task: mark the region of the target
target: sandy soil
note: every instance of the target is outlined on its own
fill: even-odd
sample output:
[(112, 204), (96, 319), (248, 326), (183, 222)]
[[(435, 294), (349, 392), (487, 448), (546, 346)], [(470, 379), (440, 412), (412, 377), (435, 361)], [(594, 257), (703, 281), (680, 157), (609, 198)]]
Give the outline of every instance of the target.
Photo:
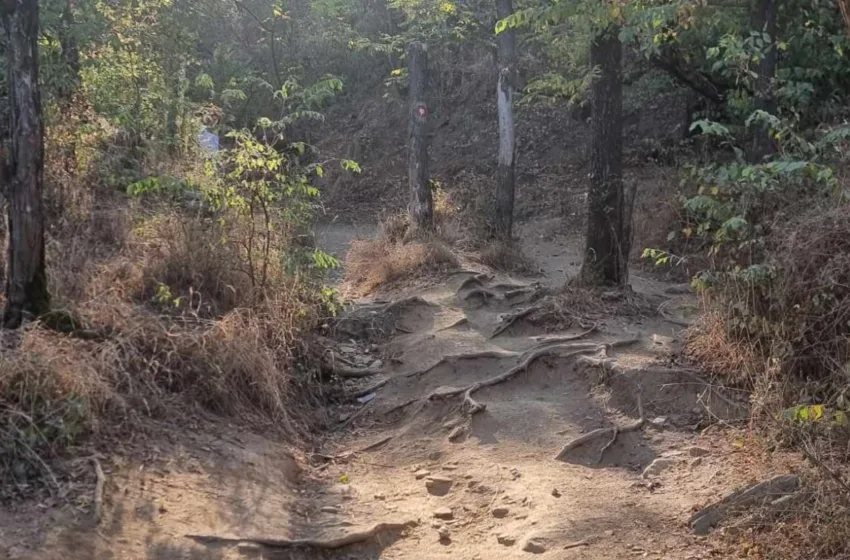
[[(580, 260), (578, 237), (558, 233), (557, 224), (543, 222), (521, 228), (525, 249), (543, 269), (542, 278), (483, 277), (470, 281), (472, 274), (456, 274), (420, 292), (385, 294), (394, 298), (421, 296), (402, 305), (361, 307), (339, 334), (338, 356), (347, 363), (376, 365), (382, 375), (350, 381), (352, 392), (381, 382), (383, 386), (338, 408), (339, 427), (318, 450), (291, 450), (282, 444), (211, 418), (193, 425), (163, 423), (157, 445), (143, 458), (101, 457), (106, 473), (102, 520), (91, 520), (91, 504), (26, 503), (0, 510), (0, 557), (36, 559), (91, 558), (141, 560), (264, 558), (402, 559), (579, 558), (585, 559), (646, 558), (702, 559), (723, 557), (713, 540), (694, 536), (686, 524), (689, 514), (746, 482), (788, 470), (781, 458), (753, 457), (735, 429), (703, 429), (721, 419), (733, 426), (747, 413), (674, 361), (681, 326), (658, 317), (609, 317), (588, 328), (549, 334), (522, 322), (493, 337), (504, 315), (529, 304), (513, 291), (536, 282), (555, 286), (576, 269)], [(599, 428), (634, 425), (643, 407), (643, 427), (597, 438), (556, 460), (566, 442)], [(330, 225), (317, 236), (330, 251), (342, 256), (348, 239), (366, 230)], [(522, 368), (515, 368), (553, 335), (577, 337)], [(381, 525), (365, 543), (328, 549), (338, 539)], [(635, 291), (664, 298), (665, 285), (636, 277)], [(313, 539), (308, 546), (267, 547), (252, 541), (265, 539)], [(481, 410), (472, 410), (462, 397), (468, 388)], [(470, 293), (474, 288), (491, 292), (486, 301)], [(440, 362), (445, 356), (480, 355)], [(516, 374), (496, 382), (493, 377), (512, 371)], [(642, 474), (654, 460), (657, 472)]]

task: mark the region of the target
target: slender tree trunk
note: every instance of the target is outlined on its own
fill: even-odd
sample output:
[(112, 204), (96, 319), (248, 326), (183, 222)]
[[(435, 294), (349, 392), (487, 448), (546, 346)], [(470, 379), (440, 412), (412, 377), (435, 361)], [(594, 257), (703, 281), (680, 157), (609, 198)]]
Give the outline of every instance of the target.
[(179, 156), (182, 151), (182, 136), (178, 120), (182, 117), (185, 101), (186, 62), (179, 56), (176, 61), (176, 68), (173, 69), (171, 89), (171, 98), (168, 109), (166, 127), (168, 150), (172, 157)]
[(586, 247), (581, 273), (582, 279), (585, 283), (607, 285), (628, 285), (628, 261), (630, 249), (630, 221), (632, 192), (625, 192), (622, 174), (622, 45), (618, 37), (619, 27), (611, 25), (592, 41), (590, 56), (591, 64), (598, 73), (592, 84), (592, 95), (590, 185), (588, 195), (588, 215)]
[(409, 211), (416, 228), (427, 230), (433, 229), (433, 199), (429, 181), (428, 168), (427, 121), (429, 110), (425, 102), (427, 77), (427, 51), (425, 45), (415, 41), (409, 48), (409, 78), (410, 82), (409, 101), (410, 118), (409, 169), (410, 200)]
[(5, 307), (2, 326), (16, 329), (26, 316), (39, 316), (49, 309), (49, 298), (45, 269), (44, 216), (42, 197), (44, 145), (40, 95), (38, 87), (38, 0), (4, 0), (0, 5), (0, 15), (5, 33), (7, 74), (11, 115), (11, 156), (9, 160), (9, 192), (8, 251)]
[(67, 79), (63, 81), (57, 93), (61, 123), (60, 128), (64, 130), (61, 149), (63, 153), (62, 162), (68, 180), (65, 185), (59, 184), (53, 194), (57, 198), (53, 202), (60, 213), (64, 213), (68, 191), (76, 186), (74, 183), (77, 176), (77, 153), (76, 148), (77, 138), (76, 134), (79, 121), (79, 107), (75, 108), (75, 103), (80, 82), (80, 57), (77, 34), (73, 0), (66, 0), (61, 19), (61, 32), (59, 37), (61, 49), (61, 58), (67, 73)]
[[(774, 81), (777, 62), (776, 36), (777, 26), (777, 0), (756, 0), (752, 18), (753, 29), (765, 35), (765, 51), (756, 68), (757, 75), (755, 89), (755, 108), (774, 115), (777, 109), (774, 89)], [(751, 147), (748, 157), (751, 162), (759, 162), (776, 151), (776, 145), (770, 136), (770, 128), (766, 125), (759, 125), (754, 133)]]
[[(498, 175), (495, 202), (495, 228), (497, 236), (510, 241), (512, 233), (515, 193), (515, 167), (516, 145), (513, 105), (513, 96), (517, 80), (517, 62), (515, 40), (515, 31), (509, 27), (497, 36), (498, 42), (498, 60), (499, 72), (497, 88), (498, 125), (499, 131)], [(513, 12), (512, 0), (497, 0), (497, 16), (499, 20), (509, 17)]]

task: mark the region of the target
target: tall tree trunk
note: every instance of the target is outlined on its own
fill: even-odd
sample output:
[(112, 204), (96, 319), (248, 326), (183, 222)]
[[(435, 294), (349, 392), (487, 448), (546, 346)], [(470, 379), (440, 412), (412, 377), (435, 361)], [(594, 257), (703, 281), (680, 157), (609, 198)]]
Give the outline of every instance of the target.
[(9, 99), (11, 115), (11, 156), (9, 160), (9, 194), (8, 247), (5, 309), (3, 317), (3, 327), (18, 328), (26, 315), (39, 316), (49, 309), (49, 298), (45, 269), (44, 217), (42, 197), (44, 144), (40, 94), (38, 87), (38, 0), (4, 0), (0, 7), (6, 42), (7, 79), (10, 95)]
[[(774, 83), (777, 60), (776, 38), (777, 24), (777, 9), (776, 0), (756, 0), (752, 17), (752, 25), (754, 30), (766, 35), (765, 51), (756, 68), (757, 77), (755, 87), (755, 108), (775, 115), (777, 108), (774, 87)], [(770, 128), (765, 124), (760, 124), (754, 133), (751, 147), (747, 158), (752, 162), (759, 162), (776, 151), (776, 145), (770, 136)]]
[[(517, 80), (517, 64), (515, 40), (515, 31), (509, 27), (497, 36), (498, 42), (498, 60), (499, 72), (497, 88), (498, 125), (499, 131), (498, 177), (495, 201), (495, 227), (497, 236), (507, 240), (511, 239), (512, 233), (515, 192), (515, 164), (516, 146), (513, 104), (513, 96)], [(512, 0), (497, 0), (497, 17), (501, 20), (510, 16), (513, 12)]]
[(429, 181), (428, 168), (427, 121), (429, 110), (425, 102), (427, 77), (427, 50), (423, 43), (413, 42), (408, 49), (410, 90), (409, 91), (410, 128), (409, 151), (409, 174), (410, 196), (409, 210), (415, 227), (426, 230), (433, 230), (433, 199)]
[(622, 172), (622, 45), (618, 36), (619, 28), (612, 24), (592, 41), (590, 52), (591, 64), (598, 73), (593, 81), (591, 91), (592, 97), (590, 177), (586, 247), (581, 273), (582, 280), (586, 283), (608, 285), (626, 285), (628, 281), (628, 261), (630, 249), (630, 221), (632, 192), (625, 193)]

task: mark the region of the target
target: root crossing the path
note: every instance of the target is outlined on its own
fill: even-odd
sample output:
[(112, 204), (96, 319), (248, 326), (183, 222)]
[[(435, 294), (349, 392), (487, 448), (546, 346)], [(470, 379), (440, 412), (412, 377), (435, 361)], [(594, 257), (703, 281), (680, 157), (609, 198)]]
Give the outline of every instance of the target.
[(275, 549), (302, 547), (329, 550), (333, 550), (368, 541), (373, 539), (382, 533), (405, 530), (416, 526), (417, 521), (407, 521), (405, 522), (389, 522), (377, 523), (365, 529), (353, 531), (340, 536), (322, 539), (317, 538), (292, 539), (276, 537), (242, 537), (207, 534), (186, 534), (187, 538), (206, 544), (241, 543), (252, 543)]

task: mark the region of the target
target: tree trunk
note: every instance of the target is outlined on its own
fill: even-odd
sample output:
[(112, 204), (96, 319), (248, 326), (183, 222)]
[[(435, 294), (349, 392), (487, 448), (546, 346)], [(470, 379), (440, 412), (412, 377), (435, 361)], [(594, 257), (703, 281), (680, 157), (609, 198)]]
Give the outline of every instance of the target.
[[(498, 177), (495, 201), (495, 228), (497, 236), (510, 241), (512, 232), (515, 192), (515, 165), (516, 145), (513, 106), (513, 95), (517, 80), (517, 66), (515, 40), (515, 31), (509, 27), (497, 36), (498, 42), (498, 56), (499, 74), (497, 88), (498, 125), (499, 131)], [(513, 12), (512, 0), (497, 0), (497, 17), (501, 20), (510, 16)]]
[(0, 7), (6, 43), (7, 80), (10, 94), (9, 99), (11, 115), (11, 152), (9, 160), (9, 194), (8, 247), (5, 309), (3, 317), (3, 327), (18, 328), (26, 316), (39, 316), (49, 309), (49, 298), (45, 269), (44, 216), (42, 197), (44, 144), (40, 94), (38, 87), (38, 0), (4, 0)]
[[(775, 94), (773, 89), (777, 59), (776, 39), (777, 23), (777, 11), (776, 0), (756, 0), (752, 18), (753, 29), (766, 35), (768, 39), (765, 43), (765, 51), (756, 68), (757, 77), (755, 87), (755, 109), (764, 111), (770, 114), (775, 114), (777, 109)], [(759, 124), (754, 133), (751, 148), (748, 155), (748, 159), (755, 163), (759, 162), (776, 151), (776, 145), (770, 136), (770, 128), (765, 124)]]
[(628, 285), (628, 261), (630, 249), (630, 217), (633, 192), (625, 193), (622, 174), (622, 45), (618, 37), (619, 27), (612, 25), (596, 37), (591, 44), (590, 61), (597, 74), (593, 81), (591, 91), (592, 97), (590, 183), (588, 195), (588, 215), (586, 248), (580, 277), (585, 283), (607, 285)]
[(167, 114), (166, 127), (167, 145), (169, 153), (172, 157), (177, 157), (181, 154), (183, 149), (182, 140), (183, 136), (178, 121), (184, 113), (185, 95), (186, 69), (186, 63), (181, 57), (177, 57), (171, 78), (172, 82), (170, 87), (171, 93)]
[(427, 77), (427, 51), (425, 45), (415, 41), (408, 47), (410, 88), (409, 92), (410, 108), (409, 171), (410, 198), (409, 211), (416, 229), (433, 230), (433, 199), (429, 181), (428, 168), (427, 121), (429, 110), (425, 102)]

